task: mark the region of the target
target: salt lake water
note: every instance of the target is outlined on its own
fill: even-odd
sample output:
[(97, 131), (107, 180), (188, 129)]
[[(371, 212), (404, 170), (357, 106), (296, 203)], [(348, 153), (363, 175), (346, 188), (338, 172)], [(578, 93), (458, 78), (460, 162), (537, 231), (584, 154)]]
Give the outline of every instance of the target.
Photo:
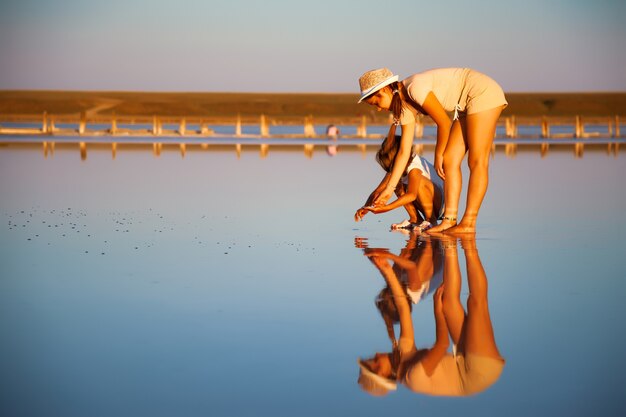
[[(382, 416), (387, 415), (546, 416), (625, 415), (626, 347), (626, 220), (626, 152), (605, 146), (588, 146), (577, 156), (572, 145), (552, 146), (542, 155), (538, 146), (518, 147), (515, 153), (498, 146), (491, 161), (489, 190), (481, 212), (475, 241), (444, 240), (389, 231), (389, 225), (406, 217), (399, 210), (355, 223), (352, 216), (383, 175), (373, 158), (376, 147), (340, 146), (333, 157), (324, 146), (245, 146), (238, 152), (235, 145), (165, 146), (156, 154), (152, 146), (118, 145), (114, 159), (111, 146), (88, 146), (82, 156), (76, 143), (43, 149), (41, 144), (7, 144), (0, 146), (0, 410), (2, 416)], [(390, 338), (374, 300), (386, 284), (379, 270), (367, 259), (365, 247), (400, 256), (428, 247), (438, 260), (453, 250), (458, 256), (458, 268), (462, 277), (461, 302), (468, 298), (468, 258), (466, 249), (474, 243), (488, 283), (489, 314), (498, 351), (506, 362), (500, 376), (481, 392), (465, 397), (440, 397), (416, 393), (402, 385), (383, 397), (374, 397), (360, 388), (358, 359), (391, 350)], [(417, 348), (430, 348), (436, 339), (432, 292), (412, 307), (412, 318)], [(432, 160), (432, 147), (425, 147), (423, 156)]]

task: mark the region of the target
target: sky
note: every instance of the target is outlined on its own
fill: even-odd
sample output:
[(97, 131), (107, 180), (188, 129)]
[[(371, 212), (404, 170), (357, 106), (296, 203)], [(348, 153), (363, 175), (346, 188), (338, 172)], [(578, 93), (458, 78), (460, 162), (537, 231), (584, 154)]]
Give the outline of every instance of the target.
[(626, 91), (626, 0), (447, 0), (443, 1), (401, 0), (391, 2), (357, 0), (0, 0), (0, 90), (31, 89), (64, 90), (292, 92), (358, 92), (358, 77), (367, 70), (387, 66), (402, 79), (420, 71), (441, 67), (471, 67), (487, 74), (498, 81), (507, 92), (559, 91)]

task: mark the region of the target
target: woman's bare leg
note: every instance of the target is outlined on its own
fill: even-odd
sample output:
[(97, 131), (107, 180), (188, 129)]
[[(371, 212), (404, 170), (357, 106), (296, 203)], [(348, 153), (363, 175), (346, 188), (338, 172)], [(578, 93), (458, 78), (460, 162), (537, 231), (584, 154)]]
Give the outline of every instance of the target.
[(445, 179), (444, 184), (445, 206), (444, 219), (440, 224), (428, 230), (427, 233), (435, 233), (442, 232), (456, 225), (456, 218), (458, 214), (458, 208), (462, 185), (461, 163), (467, 150), (467, 146), (464, 137), (464, 122), (462, 123), (457, 118), (452, 125), (448, 142), (444, 154), (444, 167)]
[(443, 310), (450, 335), (455, 345), (458, 345), (461, 339), (465, 320), (465, 312), (460, 300), (461, 286), (462, 279), (458, 261), (458, 255), (456, 238), (444, 238), (441, 243), (444, 249), (443, 284), (444, 288), (442, 298)]
[(461, 241), (465, 253), (469, 292), (469, 296), (467, 302), (467, 315), (464, 329), (463, 330), (463, 342), (459, 348), (461, 351), (487, 357), (497, 358), (501, 357), (496, 344), (488, 306), (488, 285), (486, 275), (478, 255), (475, 238), (469, 236)]
[(470, 171), (466, 209), (462, 219), (457, 226), (450, 228), (447, 233), (475, 233), (477, 216), (488, 187), (488, 170), (490, 153), (495, 134), (496, 124), (502, 110), (502, 107), (492, 109), (483, 111), (479, 113), (471, 114), (466, 117), (467, 122), (466, 134), (469, 153), (468, 154), (468, 164)]

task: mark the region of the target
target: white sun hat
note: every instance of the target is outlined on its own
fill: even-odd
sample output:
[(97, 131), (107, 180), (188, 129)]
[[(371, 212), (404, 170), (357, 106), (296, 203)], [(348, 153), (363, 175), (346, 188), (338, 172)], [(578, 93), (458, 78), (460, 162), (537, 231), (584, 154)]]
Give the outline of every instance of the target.
[(399, 77), (395, 75), (387, 68), (376, 69), (368, 71), (359, 78), (359, 84), (361, 91), (361, 96), (358, 102), (359, 103), (382, 88), (394, 82), (397, 82)]
[(394, 380), (380, 376), (370, 370), (365, 364), (364, 360), (360, 359), (358, 361), (360, 372), (358, 382), (363, 390), (374, 396), (383, 396), (387, 394), (391, 391), (395, 391), (397, 388), (397, 384)]

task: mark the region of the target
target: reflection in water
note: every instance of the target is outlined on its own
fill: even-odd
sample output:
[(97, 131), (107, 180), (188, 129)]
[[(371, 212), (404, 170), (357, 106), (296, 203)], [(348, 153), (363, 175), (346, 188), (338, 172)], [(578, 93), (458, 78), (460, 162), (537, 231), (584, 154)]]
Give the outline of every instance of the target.
[(54, 154), (55, 145), (55, 142), (49, 142), (45, 141), (41, 144), (43, 145), (43, 150), (44, 158), (48, 158), (47, 157), (49, 153), (51, 156)]
[(84, 142), (80, 142), (79, 144), (81, 161), (86, 161), (87, 157), (87, 152), (86, 143)]
[(159, 157), (161, 155), (162, 147), (162, 143), (154, 142), (153, 145), (153, 154), (155, 157)]
[[(80, 139), (74, 141), (62, 141), (61, 146), (65, 148), (79, 146), (81, 160), (85, 161), (87, 157), (87, 149), (89, 145), (91, 151), (98, 151), (103, 143), (110, 144), (112, 159), (115, 159), (119, 150), (123, 152), (130, 148), (144, 147), (152, 151), (153, 157), (160, 157), (165, 145), (168, 149), (177, 149), (183, 159), (188, 152), (212, 150), (222, 151), (226, 148), (234, 149), (239, 160), (245, 147), (259, 149), (259, 158), (264, 159), (268, 157), (271, 149), (280, 152), (288, 148), (296, 149), (300, 148), (307, 159), (313, 159), (316, 149), (323, 149), (329, 157), (345, 152), (359, 151), (364, 159), (368, 157), (368, 146), (377, 148), (379, 142), (375, 140), (368, 143), (351, 143), (334, 140), (318, 143), (295, 144), (287, 142), (283, 143), (220, 143), (220, 141), (195, 143), (183, 142), (150, 142), (135, 143), (127, 141), (123, 138), (114, 141), (94, 143)], [(618, 157), (621, 151), (619, 140), (605, 143), (573, 142), (569, 143), (539, 142), (531, 144), (505, 143), (493, 143), (491, 152), (491, 156), (495, 156), (497, 147), (510, 159), (515, 159), (520, 152), (538, 152), (541, 158), (545, 158), (551, 153), (558, 153), (564, 150), (570, 151), (575, 159), (583, 158), (585, 151), (595, 152), (602, 150), (609, 156)], [(27, 142), (17, 141), (0, 141), (4, 145), (29, 145), (42, 147), (44, 159), (55, 154), (55, 141)], [(413, 146), (413, 152), (422, 156), (426, 151), (431, 152), (435, 148), (428, 144), (417, 142)]]
[(260, 156), (262, 159), (266, 158), (269, 152), (269, 144), (265, 143), (260, 145)]
[[(482, 392), (498, 380), (505, 364), (497, 348), (488, 308), (487, 293), (487, 278), (479, 258), (474, 236), (459, 239), (465, 258), (469, 294), (466, 312), (461, 301), (461, 271), (459, 266), (457, 238), (429, 239), (412, 232), (405, 247), (397, 256), (385, 249), (369, 248), (365, 239), (356, 238), (356, 246), (363, 249), (364, 253), (381, 274), (387, 284), (375, 302), (386, 324), (392, 351), (387, 353), (377, 353), (371, 358), (359, 360), (360, 372), (358, 382), (365, 391), (377, 397), (396, 389), (398, 382), (417, 393), (438, 396), (467, 396)], [(435, 340), (430, 348), (416, 347), (410, 304), (415, 304), (429, 293), (433, 294), (435, 329)], [(396, 341), (394, 323), (399, 323), (400, 335)]]

